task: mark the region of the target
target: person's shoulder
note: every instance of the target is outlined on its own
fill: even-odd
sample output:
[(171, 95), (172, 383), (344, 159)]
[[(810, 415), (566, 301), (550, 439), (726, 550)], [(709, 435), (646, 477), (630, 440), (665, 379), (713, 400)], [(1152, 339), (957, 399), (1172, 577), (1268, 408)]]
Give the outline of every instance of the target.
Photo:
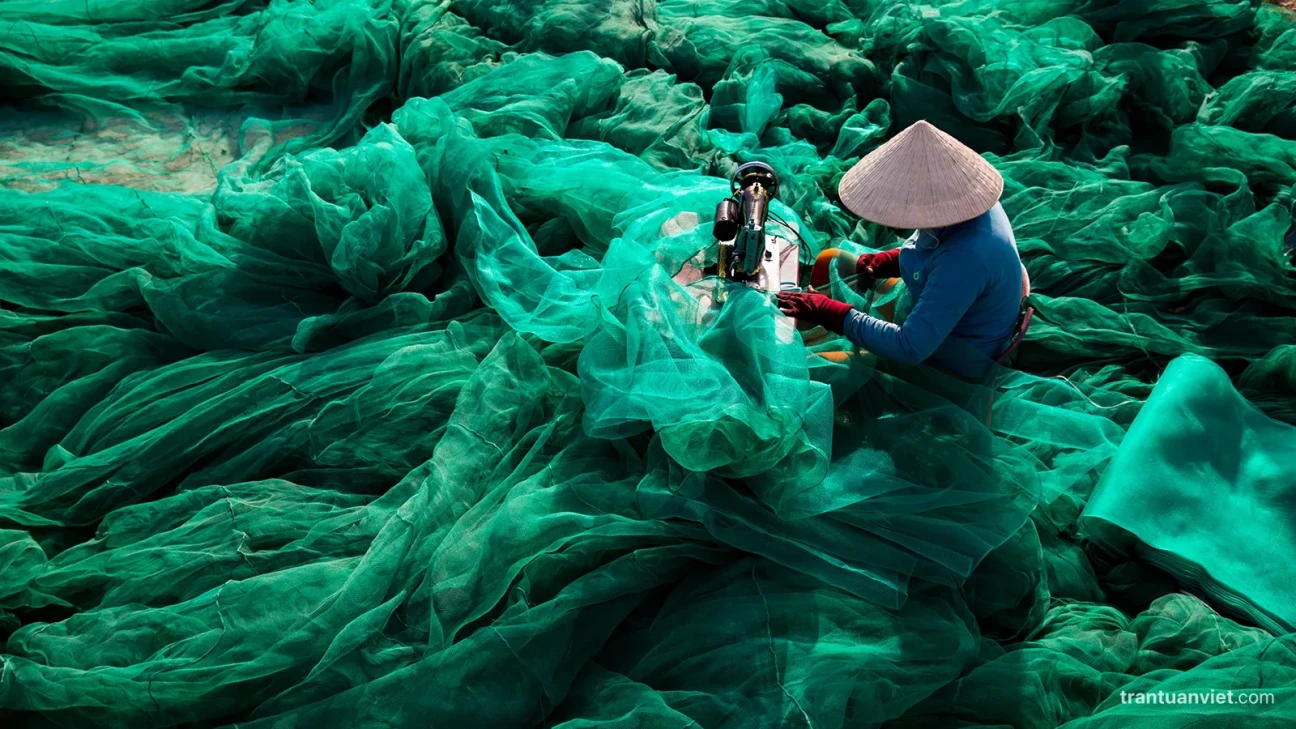
[(995, 258), (994, 245), (986, 245), (988, 239), (996, 237), (991, 233), (990, 228), (979, 225), (964, 225), (943, 240), (937, 251), (936, 262), (943, 266), (953, 266), (965, 271), (976, 269), (991, 269), (991, 259)]
[[(994, 208), (958, 227), (949, 238), (950, 242), (956, 241), (976, 241), (979, 245), (973, 246), (983, 252), (988, 247), (984, 245), (987, 241), (999, 242), (1009, 245), (1013, 244), (1011, 225), (1005, 212), (1000, 205), (996, 204)], [(954, 248), (963, 246), (950, 246)]]
[(976, 242), (979, 236), (961, 233), (944, 240), (937, 250), (939, 260), (946, 262), (954, 261), (965, 262), (984, 259), (984, 252)]
[(958, 226), (957, 233), (967, 235), (983, 235), (992, 232), (1009, 222), (1001, 203), (997, 203), (990, 209)]

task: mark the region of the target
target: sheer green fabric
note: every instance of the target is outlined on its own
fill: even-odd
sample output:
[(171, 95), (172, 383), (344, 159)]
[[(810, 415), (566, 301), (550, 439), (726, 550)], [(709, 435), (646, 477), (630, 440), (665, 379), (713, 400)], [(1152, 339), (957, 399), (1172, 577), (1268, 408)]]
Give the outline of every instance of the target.
[[(758, 0), (726, 1), (234, 0), (230, 2), (10, 1), (0, 11), (0, 436), (0, 724), (6, 727), (619, 727), (1280, 727), (1296, 720), (1290, 490), (1296, 351), (1291, 188), (1296, 182), (1296, 24), (1286, 11), (1252, 2)], [(737, 165), (763, 160), (783, 178), (774, 221), (808, 263), (828, 246), (859, 253), (895, 247), (896, 233), (859, 220), (839, 206), (835, 186), (852, 164), (917, 118), (930, 120), (985, 155), (1005, 176), (1004, 198), (1032, 284), (1035, 321), (1012, 363), (977, 384), (880, 360), (825, 332), (795, 328), (762, 292), (680, 271), (715, 258), (710, 219)], [(1128, 701), (1133, 693), (1263, 692), (1273, 703), (1160, 706)], [(834, 271), (830, 293), (874, 313), (911, 303), (904, 289), (864, 296)]]
[(1132, 541), (1147, 549), (1147, 559), (1199, 586), (1216, 600), (1238, 605), (1251, 619), (1277, 632), (1296, 627), (1296, 608), (1289, 589), (1296, 577), (1291, 572), (1289, 533), (1285, 527), (1292, 509), (1291, 470), (1296, 462), (1296, 427), (1269, 419), (1234, 392), (1223, 371), (1206, 359), (1188, 356), (1176, 360), (1162, 375), (1086, 508), (1080, 523), (1099, 540), (1123, 548)]

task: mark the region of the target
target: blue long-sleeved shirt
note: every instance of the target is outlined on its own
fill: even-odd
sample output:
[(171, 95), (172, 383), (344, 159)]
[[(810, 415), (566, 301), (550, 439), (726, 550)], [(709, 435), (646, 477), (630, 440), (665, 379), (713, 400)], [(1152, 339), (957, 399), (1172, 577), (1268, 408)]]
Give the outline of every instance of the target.
[(1023, 292), (1023, 270), (1010, 223), (1002, 207), (998, 204), (975, 219), (941, 229), (916, 231), (902, 246), (899, 261), (902, 278), (916, 302), (901, 326), (852, 310), (843, 324), (844, 335), (861, 348), (887, 358), (913, 365), (929, 361), (965, 377), (978, 378), (984, 375), (989, 363), (1002, 353), (1014, 331), (1020, 311)]

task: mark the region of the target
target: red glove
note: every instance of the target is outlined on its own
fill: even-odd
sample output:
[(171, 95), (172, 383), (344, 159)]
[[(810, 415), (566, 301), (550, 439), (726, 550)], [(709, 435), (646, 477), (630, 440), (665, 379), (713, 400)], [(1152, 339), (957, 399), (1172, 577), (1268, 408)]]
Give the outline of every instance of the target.
[(899, 259), (901, 250), (897, 248), (879, 253), (861, 255), (856, 261), (856, 287), (860, 290), (870, 288), (878, 278), (886, 279), (900, 277)]
[(779, 292), (777, 298), (780, 311), (790, 317), (820, 325), (838, 334), (842, 334), (845, 316), (853, 309), (849, 304), (837, 301), (818, 293)]

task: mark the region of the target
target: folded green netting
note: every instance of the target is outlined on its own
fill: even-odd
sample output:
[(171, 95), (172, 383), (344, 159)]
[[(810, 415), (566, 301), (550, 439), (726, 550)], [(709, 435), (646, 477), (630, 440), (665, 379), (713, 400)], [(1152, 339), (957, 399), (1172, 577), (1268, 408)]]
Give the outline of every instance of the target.
[[(921, 595), (896, 613), (821, 587), (796, 574), (758, 562), (738, 562), (712, 573), (700, 573), (678, 584), (650, 614), (630, 615), (626, 628), (596, 659), (596, 665), (614, 671), (591, 674), (592, 690), (608, 690), (623, 695), (637, 689), (664, 704), (660, 709), (645, 701), (645, 709), (634, 712), (646, 722), (680, 721), (673, 726), (741, 727), (750, 725), (847, 727), (875, 725), (899, 714), (959, 670), (975, 649), (969, 615), (947, 591), (937, 590)], [(558, 715), (552, 726), (581, 726)], [(601, 714), (614, 706), (600, 700), (595, 711)], [(726, 616), (722, 622), (709, 618), (718, 612)]]
[(42, 109), (24, 109), (0, 113), (0, 188), (47, 192), (71, 181), (91, 185), (125, 185), (144, 191), (191, 193), (208, 191), (214, 187), (221, 167), (237, 158), (241, 147), (248, 152), (268, 149), (274, 138), (260, 124), (240, 138), (240, 128), (250, 115), (245, 111), (203, 109), (157, 112), (144, 121), (124, 114), (89, 120), (72, 113)]
[(254, 107), (287, 113), (274, 126), (287, 137), (280, 149), (298, 151), (331, 142), (349, 134), (369, 106), (385, 95), (392, 86), (396, 62), (397, 22), (390, 3), (348, 0), (314, 3), (274, 0), (270, 2), (226, 2), (212, 7), (196, 2), (162, 12), (146, 4), (110, 3), (43, 5), (31, 10), (31, 3), (6, 4), (0, 15), (0, 76), (10, 97), (84, 113), (88, 116), (137, 114), (169, 105), (209, 107)]
[(1222, 604), (1275, 631), (1292, 629), (1296, 622), (1296, 607), (1290, 591), (1295, 579), (1288, 556), (1296, 546), (1291, 544), (1296, 455), (1296, 428), (1268, 418), (1234, 391), (1224, 371), (1204, 358), (1187, 356), (1175, 360), (1167, 369), (1133, 424), (1082, 516), (1081, 525), (1095, 538), (1114, 547), (1141, 549), (1146, 558), (1200, 588)]
[[(1185, 594), (1169, 594), (1131, 618), (1112, 607), (1086, 602), (1063, 603), (1051, 609), (1030, 638), (1004, 646), (986, 644), (974, 668), (918, 705), (906, 717), (885, 726), (900, 729), (938, 725), (963, 728), (1012, 726), (1027, 729), (1054, 727), (1111, 727), (1282, 726), (1293, 699), (1290, 684), (1296, 658), (1290, 636), (1277, 637), (1221, 617), (1199, 600)], [(1130, 697), (1159, 691), (1180, 695), (1223, 693), (1222, 703), (1147, 703)], [(1261, 687), (1275, 698), (1272, 705), (1239, 704), (1239, 693)], [(1229, 690), (1235, 694), (1232, 705), (1226, 701)]]
[[(1288, 12), (1251, 0), (930, 0), (544, 0), (11, 1), (0, 5), (0, 707), (0, 725), (27, 728), (541, 727), (562, 728), (1281, 727), (1294, 721), (1287, 489), (1296, 412), (1296, 271), (1289, 256), (1296, 161), (1296, 23)], [(916, 119), (927, 119), (983, 153), (1005, 176), (1004, 203), (1032, 280), (1035, 321), (1011, 369), (974, 384), (862, 354), (839, 337), (794, 328), (760, 292), (676, 273), (713, 255), (712, 215), (738, 165), (762, 160), (782, 176), (776, 225), (801, 243), (803, 264), (829, 246), (857, 254), (897, 246), (897, 233), (859, 220), (839, 205), (836, 187), (849, 166)], [(1273, 703), (1157, 706), (1128, 697), (1259, 692)], [(835, 276), (832, 295), (876, 312), (908, 295), (863, 296)]]

